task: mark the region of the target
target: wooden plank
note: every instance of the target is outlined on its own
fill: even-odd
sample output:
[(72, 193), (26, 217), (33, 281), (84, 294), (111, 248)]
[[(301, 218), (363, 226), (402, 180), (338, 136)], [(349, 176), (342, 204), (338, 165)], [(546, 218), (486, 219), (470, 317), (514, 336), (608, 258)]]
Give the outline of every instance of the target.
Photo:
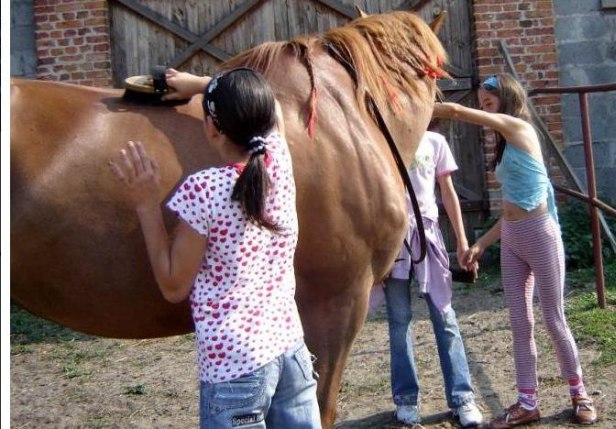
[(453, 79), (439, 79), (437, 82), (439, 88), (443, 91), (449, 91), (472, 90), (472, 78), (455, 78)]
[(415, 12), (418, 11), (423, 8), (426, 4), (430, 2), (432, 0), (409, 0), (402, 2), (399, 6), (394, 9), (396, 10), (413, 11)]
[(464, 186), (458, 182), (454, 183), (454, 187), (459, 196), (463, 197), (467, 200), (480, 201), (482, 200), (482, 195), (479, 194)]

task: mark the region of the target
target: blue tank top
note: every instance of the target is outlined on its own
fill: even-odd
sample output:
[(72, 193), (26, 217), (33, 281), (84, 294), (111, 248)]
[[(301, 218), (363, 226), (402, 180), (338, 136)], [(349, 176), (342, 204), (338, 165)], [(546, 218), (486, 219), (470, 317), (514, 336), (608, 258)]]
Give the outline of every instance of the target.
[(528, 153), (510, 144), (506, 144), (501, 162), (496, 166), (495, 173), (498, 180), (502, 185), (502, 194), (504, 199), (517, 205), (528, 212), (536, 208), (547, 199), (548, 211), (557, 224), (558, 220), (553, 188), (543, 162), (536, 159)]

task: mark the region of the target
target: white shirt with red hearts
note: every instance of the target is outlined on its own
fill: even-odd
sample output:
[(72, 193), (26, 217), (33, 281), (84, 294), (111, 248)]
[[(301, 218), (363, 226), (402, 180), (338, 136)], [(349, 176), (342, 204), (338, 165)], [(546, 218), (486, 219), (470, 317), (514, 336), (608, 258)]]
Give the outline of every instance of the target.
[(276, 132), (267, 137), (267, 168), (272, 184), (266, 200), (266, 212), (269, 219), (284, 229), (278, 233), (261, 228), (248, 221), (238, 201), (231, 201), (232, 191), (243, 166), (233, 165), (203, 170), (189, 176), (177, 189), (166, 205), (199, 233), (208, 237), (208, 248), (190, 295), (191, 308), (196, 332), (197, 356), (200, 380), (210, 383), (228, 381), (249, 373), (268, 363), (303, 338), (303, 332), (296, 304), (294, 300), (295, 284), (293, 261), (298, 235), (298, 225), (295, 201), (296, 193), (291, 161), (286, 141)]

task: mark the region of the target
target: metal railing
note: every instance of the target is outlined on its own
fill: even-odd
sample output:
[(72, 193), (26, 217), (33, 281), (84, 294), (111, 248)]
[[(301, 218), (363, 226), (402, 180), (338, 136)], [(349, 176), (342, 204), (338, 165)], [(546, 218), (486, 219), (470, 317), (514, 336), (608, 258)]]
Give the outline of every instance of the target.
[[(535, 89), (528, 92), (529, 96), (537, 94), (569, 94), (576, 93), (579, 97), (582, 130), (586, 173), (588, 194), (568, 189), (561, 186), (555, 186), (556, 190), (586, 202), (589, 206), (593, 243), (593, 253), (595, 264), (596, 287), (598, 304), (600, 308), (606, 308), (604, 272), (602, 248), (600, 216), (599, 208), (612, 216), (616, 216), (616, 209), (601, 201), (597, 197), (595, 170), (590, 122), (590, 112), (588, 98), (588, 93), (616, 91), (616, 83), (608, 84), (571, 87), (559, 87)], [(606, 234), (610, 234), (609, 227)]]

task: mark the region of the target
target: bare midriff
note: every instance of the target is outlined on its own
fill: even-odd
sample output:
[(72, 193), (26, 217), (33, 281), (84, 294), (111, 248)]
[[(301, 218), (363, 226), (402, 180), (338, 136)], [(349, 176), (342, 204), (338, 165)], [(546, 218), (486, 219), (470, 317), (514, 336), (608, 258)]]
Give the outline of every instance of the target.
[(547, 211), (547, 202), (544, 202), (534, 209), (530, 211), (528, 211), (513, 203), (509, 201), (504, 200), (502, 201), (503, 215), (503, 219), (510, 221), (516, 221), (528, 219), (545, 214)]

